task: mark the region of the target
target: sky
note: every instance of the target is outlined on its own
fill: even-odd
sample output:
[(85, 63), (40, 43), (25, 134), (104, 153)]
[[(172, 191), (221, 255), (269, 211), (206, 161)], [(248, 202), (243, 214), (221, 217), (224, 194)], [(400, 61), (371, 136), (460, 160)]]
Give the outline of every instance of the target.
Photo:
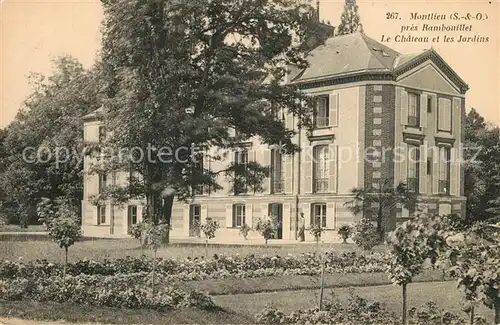
[[(388, 36), (392, 38), (386, 45), (401, 53), (415, 53), (433, 47), (470, 87), (466, 95), (466, 108), (474, 107), (490, 122), (500, 125), (500, 64), (499, 21), (500, 5), (499, 0), (492, 1), (478, 0), (420, 0), (362, 1), (358, 0), (359, 11), (365, 34), (378, 41)], [(52, 71), (51, 60), (60, 55), (69, 54), (75, 57), (87, 68), (92, 64), (100, 47), (100, 23), (102, 19), (102, 9), (99, 0), (0, 0), (0, 42), (1, 46), (0, 59), (0, 95), (1, 99), (0, 114), (0, 128), (4, 127), (13, 120), (23, 101), (31, 91), (27, 77), (31, 71), (49, 75)], [(423, 23), (440, 25), (444, 23), (450, 25), (461, 23), (472, 26), (472, 32), (401, 32), (402, 26), (418, 25), (419, 29)], [(489, 18), (481, 20), (443, 21), (437, 20), (433, 21), (411, 20), (411, 13), (435, 13), (448, 15), (455, 13), (462, 17), (468, 13), (475, 17), (477, 13)], [(334, 26), (338, 25), (344, 2), (335, 0), (320, 0), (320, 19), (328, 21)], [(473, 43), (443, 42), (444, 35), (458, 39), (460, 34), (471, 36), (489, 37), (489, 42)], [(394, 42), (394, 37), (399, 34), (430, 37), (428, 43), (415, 42), (411, 43)], [(397, 19), (388, 19), (387, 13), (397, 13)], [(441, 34), (439, 42), (432, 42), (432, 38)]]

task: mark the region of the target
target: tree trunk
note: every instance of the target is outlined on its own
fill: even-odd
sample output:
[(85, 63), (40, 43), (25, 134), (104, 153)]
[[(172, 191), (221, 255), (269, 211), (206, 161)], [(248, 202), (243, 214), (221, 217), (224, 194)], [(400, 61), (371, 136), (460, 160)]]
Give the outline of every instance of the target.
[(152, 294), (154, 298), (155, 292), (155, 278), (156, 260), (156, 254), (157, 252), (155, 248), (153, 251), (153, 256), (152, 273)]
[(266, 237), (265, 239), (265, 245), (269, 244), (268, 243), (268, 239)]
[(380, 237), (380, 240), (382, 240), (384, 236), (383, 223), (383, 208), (381, 203), (378, 204), (380, 204), (378, 209), (377, 222), (377, 231)]
[(474, 314), (475, 314), (474, 310), (474, 306), (472, 305), (471, 304), (470, 317), (470, 325), (473, 325), (474, 323)]
[(497, 300), (494, 306), (495, 312), (495, 325), (496, 325), (500, 324), (500, 301), (497, 301), (500, 299), (497, 299)]
[(208, 256), (208, 238), (206, 239), (205, 248), (205, 257), (206, 259), (210, 258)]
[(64, 247), (65, 249), (65, 262), (63, 272), (64, 276), (66, 276), (66, 272), (68, 261), (68, 247)]
[(319, 305), (319, 309), (320, 311), (323, 310), (323, 304), (324, 286), (324, 269), (325, 263), (324, 258), (324, 254), (321, 254), (321, 271), (320, 286)]
[(407, 285), (405, 282), (402, 286), (402, 290), (403, 306), (402, 324), (405, 325), (407, 324), (406, 315), (407, 317)]

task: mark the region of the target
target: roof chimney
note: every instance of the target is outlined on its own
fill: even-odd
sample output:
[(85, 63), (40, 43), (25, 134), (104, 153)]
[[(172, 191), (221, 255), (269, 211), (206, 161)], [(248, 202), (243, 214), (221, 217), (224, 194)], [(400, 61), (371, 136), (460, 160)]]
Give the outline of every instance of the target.
[(318, 0), (317, 0), (316, 5), (316, 9), (317, 21), (319, 22), (320, 5), (320, 1)]
[(363, 33), (364, 32), (362, 24), (358, 24), (357, 28), (357, 32)]

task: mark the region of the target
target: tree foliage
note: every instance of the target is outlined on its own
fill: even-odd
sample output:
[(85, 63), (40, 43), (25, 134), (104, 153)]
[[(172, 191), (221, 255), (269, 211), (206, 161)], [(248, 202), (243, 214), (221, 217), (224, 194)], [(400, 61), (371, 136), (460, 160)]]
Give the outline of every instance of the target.
[(3, 211), (9, 218), (9, 222), (19, 222), (25, 224), (36, 222), (36, 205), (43, 196), (52, 199), (61, 198), (77, 208), (81, 206), (83, 187), (82, 169), (83, 165), (83, 124), (82, 117), (99, 106), (101, 86), (103, 86), (98, 63), (91, 70), (85, 70), (77, 60), (71, 57), (61, 57), (54, 60), (55, 69), (53, 74), (48, 77), (33, 73), (30, 78), (32, 90), (15, 119), (6, 129), (1, 148), (0, 159), (0, 187), (3, 191)]
[(415, 210), (417, 199), (417, 195), (409, 191), (405, 183), (401, 183), (395, 187), (390, 180), (385, 180), (380, 182), (378, 189), (371, 186), (367, 188), (355, 188), (351, 190), (353, 198), (344, 204), (353, 214), (362, 216), (369, 219), (374, 218), (377, 224), (377, 232), (382, 240), (386, 229), (390, 227), (392, 222), (395, 218), (396, 213), (396, 209), (399, 205), (409, 210)]
[(376, 246), (381, 243), (380, 236), (376, 228), (368, 218), (363, 218), (355, 224), (354, 229), (353, 241), (360, 247), (364, 250), (368, 251), (373, 249)]
[(358, 7), (355, 0), (345, 0), (344, 10), (341, 15), (341, 20), (337, 31), (337, 35), (344, 35), (353, 33), (357, 31), (360, 24), (360, 17)]
[(471, 224), (477, 221), (488, 220), (500, 217), (500, 128), (489, 126), (483, 117), (473, 108), (466, 116), (464, 128), (465, 129), (464, 172), (465, 177), (464, 182), (465, 194), (467, 198), (466, 208), (467, 214), (467, 221)]
[(275, 237), (277, 229), (277, 221), (275, 217), (273, 216), (264, 216), (266, 217), (259, 218), (256, 224), (255, 229), (264, 239), (265, 240), (265, 244), (267, 244), (269, 239), (271, 239)]
[[(110, 135), (105, 144), (115, 154), (119, 149), (136, 147), (149, 150), (153, 159), (134, 158), (122, 161), (120, 168), (132, 170), (141, 176), (139, 184), (132, 179), (129, 186), (139, 190), (123, 192), (144, 197), (147, 201), (146, 215), (154, 221), (163, 220), (169, 224), (174, 195), (161, 195), (165, 187), (170, 187), (178, 199), (187, 200), (194, 195), (193, 188), (201, 186), (211, 192), (222, 189), (217, 181), (219, 177), (225, 177), (234, 184), (258, 191), (262, 189), (261, 182), (267, 175), (267, 169), (254, 162), (246, 164), (244, 173), (237, 169), (243, 166), (231, 163), (220, 170), (209, 170), (207, 166), (199, 167), (200, 152), (213, 161), (226, 161), (228, 152), (250, 138), (257, 138), (266, 144), (283, 144), (290, 153), (298, 149), (291, 141), (294, 132), (285, 128), (283, 121), (275, 117), (276, 107), (284, 107), (305, 125), (310, 125), (310, 100), (296, 88), (281, 83), (289, 63), (305, 67), (304, 50), (292, 44), (291, 34), (303, 39), (310, 25), (311, 7), (295, 0), (200, 1), (159, 1), (115, 0), (104, 2), (103, 51), (108, 98), (105, 103), (102, 118)], [(159, 155), (162, 147), (178, 153), (175, 159), (161, 162)], [(94, 170), (116, 170), (117, 163), (103, 160)], [(220, 148), (218, 152), (206, 152), (205, 148)], [(197, 153), (185, 148), (196, 148)], [(243, 173), (245, 182), (240, 180)]]

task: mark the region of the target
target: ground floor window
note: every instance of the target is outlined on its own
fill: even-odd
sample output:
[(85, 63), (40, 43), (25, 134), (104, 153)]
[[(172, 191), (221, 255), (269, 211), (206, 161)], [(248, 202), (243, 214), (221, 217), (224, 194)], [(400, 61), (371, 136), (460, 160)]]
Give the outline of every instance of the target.
[(97, 220), (98, 224), (102, 224), (106, 223), (106, 207), (105, 205), (101, 205), (97, 207)]
[(135, 205), (130, 205), (128, 208), (128, 216), (129, 224), (133, 225), (137, 224), (137, 206)]
[(321, 224), (321, 227), (326, 228), (326, 220), (327, 222), (326, 215), (326, 203), (316, 203), (311, 205), (311, 217), (310, 224), (313, 225)]
[(245, 225), (245, 213), (246, 213), (244, 204), (236, 204), (234, 205), (233, 206), (233, 221), (232, 223), (233, 227), (241, 227), (244, 223)]

